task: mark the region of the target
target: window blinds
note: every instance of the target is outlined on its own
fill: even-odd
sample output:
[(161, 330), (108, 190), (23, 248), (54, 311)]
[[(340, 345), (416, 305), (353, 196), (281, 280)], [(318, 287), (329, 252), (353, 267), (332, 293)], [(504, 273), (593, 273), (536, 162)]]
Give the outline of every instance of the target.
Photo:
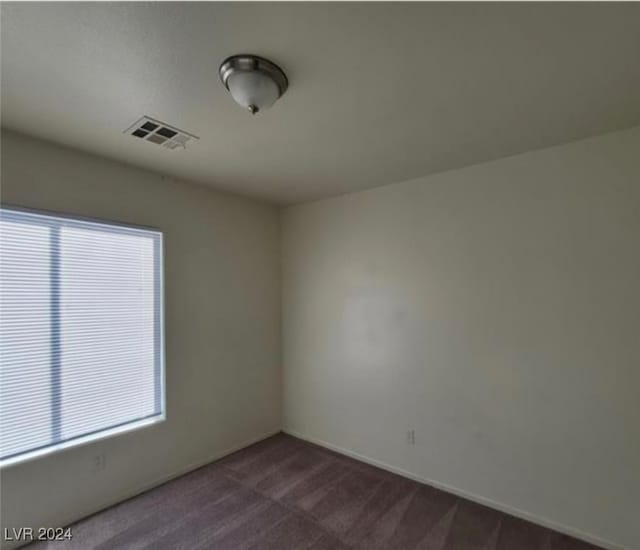
[(162, 419), (164, 412), (162, 319), (162, 234), (157, 231), (12, 209), (2, 208), (0, 212), (0, 461), (68, 443), (102, 435), (109, 431), (148, 419)]

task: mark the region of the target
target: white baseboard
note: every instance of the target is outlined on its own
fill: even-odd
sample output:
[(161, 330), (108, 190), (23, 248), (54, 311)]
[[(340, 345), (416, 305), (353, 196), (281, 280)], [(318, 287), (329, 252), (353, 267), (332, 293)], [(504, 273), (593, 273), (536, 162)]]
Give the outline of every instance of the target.
[[(248, 439), (242, 442), (224, 450), (208, 456), (203, 459), (185, 466), (171, 473), (160, 477), (150, 482), (142, 484), (134, 489), (130, 490), (114, 499), (110, 499), (98, 504), (90, 510), (86, 510), (81, 516), (75, 515), (72, 517), (67, 517), (55, 522), (55, 525), (67, 526), (106, 509), (143, 493), (210, 463), (276, 434), (280, 432), (280, 428), (276, 428), (268, 431)], [(21, 542), (13, 542), (5, 541), (0, 539), (2, 550), (8, 550), (15, 549), (29, 543)]]
[[(169, 474), (156, 479), (154, 481), (144, 484), (129, 492), (127, 496), (120, 497), (105, 505), (101, 505), (95, 511), (85, 515), (84, 517), (91, 515), (123, 501), (127, 500), (188, 473), (235, 452), (281, 432), (280, 428), (268, 431), (237, 444), (220, 452), (215, 453), (199, 461), (192, 463)], [(76, 518), (60, 525), (66, 525), (79, 520)]]
[(422, 477), (405, 470), (367, 456), (316, 438), (308, 436), (284, 427), (282, 431), (292, 436), (320, 446), (371, 465), (413, 480), (445, 491), (455, 495), (516, 517), (573, 537), (609, 550), (631, 550), (631, 549), (570, 527), (564, 526), (550, 520), (504, 504), (457, 488), (440, 482)]

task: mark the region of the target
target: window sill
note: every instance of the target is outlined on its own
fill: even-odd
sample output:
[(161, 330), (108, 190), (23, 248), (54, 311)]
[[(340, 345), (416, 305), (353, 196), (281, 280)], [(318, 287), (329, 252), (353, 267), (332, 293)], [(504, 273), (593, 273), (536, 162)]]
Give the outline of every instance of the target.
[(0, 460), (0, 468), (8, 467), (41, 458), (68, 449), (82, 446), (94, 442), (99, 441), (129, 432), (144, 428), (164, 421), (166, 417), (162, 414), (160, 415), (131, 422), (117, 427), (104, 430), (88, 435), (78, 437), (68, 441), (63, 442), (32, 451), (28, 451), (19, 455)]

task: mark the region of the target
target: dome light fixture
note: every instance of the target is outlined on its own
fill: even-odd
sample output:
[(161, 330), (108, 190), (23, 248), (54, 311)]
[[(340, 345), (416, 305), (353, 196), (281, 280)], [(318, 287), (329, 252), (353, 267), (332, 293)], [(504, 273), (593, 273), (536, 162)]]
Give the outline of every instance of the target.
[(240, 54), (231, 56), (224, 60), (219, 69), (220, 79), (237, 103), (254, 114), (269, 108), (278, 99), (284, 94), (288, 87), (288, 80), (283, 70), (274, 63), (264, 58), (249, 54)]

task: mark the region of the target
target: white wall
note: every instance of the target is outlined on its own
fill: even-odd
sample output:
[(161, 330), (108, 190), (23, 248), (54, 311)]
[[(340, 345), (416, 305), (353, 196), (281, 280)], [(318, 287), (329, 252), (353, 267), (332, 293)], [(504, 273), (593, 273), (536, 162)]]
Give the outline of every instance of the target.
[[(158, 227), (164, 231), (165, 253), (166, 371), (167, 421), (144, 429), (1, 470), (3, 527), (60, 526), (222, 454), (280, 429), (280, 302), (279, 221), (277, 208), (163, 177), (8, 132), (2, 134), (2, 201), (6, 203)], [(95, 473), (91, 470), (94, 455), (106, 452), (106, 470)]]
[[(640, 128), (378, 189), (285, 209), (283, 234), (284, 398), (287, 430), (332, 445), (554, 525), (626, 548), (639, 548), (640, 466)], [(65, 524), (272, 431), (280, 427), (279, 227), (277, 209), (6, 132), (2, 134), (2, 202), (159, 227), (165, 232), (168, 421), (156, 426), (1, 470), (3, 527)], [(107, 469), (93, 473), (92, 458), (105, 451)], [(406, 429), (416, 429), (416, 446), (405, 444)]]
[[(287, 209), (283, 219), (284, 423), (287, 431), (372, 459), (563, 529), (629, 548), (640, 548), (640, 149), (640, 127), (537, 152)], [(406, 429), (415, 429), (416, 445), (405, 444)]]

